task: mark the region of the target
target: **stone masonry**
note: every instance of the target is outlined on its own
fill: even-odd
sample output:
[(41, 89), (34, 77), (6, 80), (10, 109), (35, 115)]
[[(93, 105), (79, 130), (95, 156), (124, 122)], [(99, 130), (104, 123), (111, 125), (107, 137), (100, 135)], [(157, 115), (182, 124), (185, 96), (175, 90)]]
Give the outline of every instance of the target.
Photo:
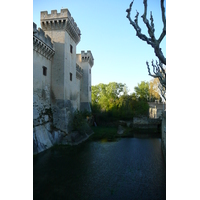
[(54, 144), (60, 141), (62, 137), (70, 134), (71, 130), (71, 117), (75, 110), (86, 110), (91, 112), (90, 104), (91, 100), (91, 69), (94, 63), (94, 59), (91, 51), (81, 51), (81, 54), (76, 54), (76, 46), (80, 41), (81, 32), (68, 9), (61, 9), (60, 13), (53, 9), (49, 15), (47, 11), (42, 11), (40, 16), (41, 28), (37, 29), (37, 25), (33, 22), (33, 131), (34, 153), (37, 153), (49, 148)]

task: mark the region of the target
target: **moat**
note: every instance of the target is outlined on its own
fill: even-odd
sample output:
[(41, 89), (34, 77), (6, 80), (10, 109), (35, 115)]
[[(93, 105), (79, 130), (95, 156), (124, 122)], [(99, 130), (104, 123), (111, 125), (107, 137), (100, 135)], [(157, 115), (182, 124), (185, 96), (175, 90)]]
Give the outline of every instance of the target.
[(33, 160), (33, 199), (44, 200), (80, 199), (86, 199), (90, 200), (97, 199), (127, 199), (133, 200), (134, 199), (156, 199), (161, 200), (166, 199), (166, 167), (163, 155), (161, 149), (161, 138), (124, 138), (113, 142), (100, 141), (96, 142), (87, 141), (77, 146), (57, 146), (47, 150), (35, 156)]

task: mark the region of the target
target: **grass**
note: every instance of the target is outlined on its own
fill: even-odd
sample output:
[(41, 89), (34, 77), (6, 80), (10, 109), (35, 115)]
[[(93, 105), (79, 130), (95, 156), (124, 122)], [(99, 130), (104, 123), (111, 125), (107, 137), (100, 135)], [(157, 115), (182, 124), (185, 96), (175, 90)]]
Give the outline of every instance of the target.
[(92, 136), (90, 136), (89, 140), (92, 141), (104, 140), (107, 141), (114, 141), (118, 138), (132, 138), (136, 136), (137, 137), (140, 135), (147, 134), (147, 132), (149, 136), (157, 135), (158, 133), (156, 129), (148, 129), (148, 130), (137, 128), (124, 127), (124, 129), (125, 129), (123, 134), (118, 134), (117, 131), (118, 130), (117, 127), (105, 126), (99, 126), (97, 127), (91, 127), (94, 133)]
[(117, 128), (115, 127), (107, 127), (99, 126), (97, 127), (92, 127), (92, 129), (94, 133), (91, 137), (90, 135), (90, 140), (101, 140), (105, 139), (110, 140), (115, 140), (117, 137)]

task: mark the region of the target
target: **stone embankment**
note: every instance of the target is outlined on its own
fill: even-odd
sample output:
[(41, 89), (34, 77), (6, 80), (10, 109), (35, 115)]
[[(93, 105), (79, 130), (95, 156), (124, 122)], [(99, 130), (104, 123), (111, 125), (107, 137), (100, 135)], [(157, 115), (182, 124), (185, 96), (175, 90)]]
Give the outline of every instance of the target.
[(62, 140), (62, 139), (65, 135), (65, 133), (59, 130), (52, 130), (52, 126), (50, 122), (48, 122), (41, 125), (39, 125), (33, 128), (33, 154), (36, 154), (41, 152), (45, 150), (50, 148), (51, 147), (56, 144), (60, 144)]
[(70, 130), (67, 132), (64, 131), (55, 127), (53, 121), (53, 114), (50, 108), (46, 109), (43, 109), (38, 115), (34, 114), (33, 127), (33, 154), (36, 154), (48, 149), (57, 144), (58, 145), (76, 145), (88, 139), (89, 136), (93, 133), (90, 127), (86, 125), (86, 130), (84, 130), (81, 134), (77, 131)]
[(164, 111), (162, 117), (162, 124), (161, 128), (162, 126), (161, 135), (161, 144), (163, 155), (166, 163), (166, 111)]
[(119, 120), (118, 125), (119, 123), (119, 128), (122, 129), (122, 127), (138, 128), (143, 129), (147, 129), (160, 128), (161, 126), (161, 124), (162, 120), (160, 119), (152, 119), (147, 117), (141, 116), (143, 117), (135, 117), (134, 116), (133, 121), (129, 121)]
[[(129, 131), (131, 131), (133, 137), (150, 136), (148, 137), (154, 136), (160, 134), (161, 130), (161, 124), (162, 120), (160, 119), (151, 119), (147, 117), (143, 116), (141, 117), (135, 117), (134, 116), (133, 121), (126, 121), (120, 120), (118, 123), (118, 128), (117, 132), (119, 135), (123, 135), (123, 134), (126, 130), (126, 128), (129, 128)], [(131, 135), (130, 133), (129, 136)]]
[(153, 119), (146, 117), (134, 117), (133, 120), (133, 127), (140, 128), (160, 128), (161, 126), (161, 122), (162, 120), (158, 118), (159, 119)]
[(45, 150), (50, 148), (55, 145), (76, 145), (88, 139), (93, 133), (94, 132), (90, 131), (86, 133), (80, 133), (77, 131), (73, 131), (69, 133), (68, 134), (60, 130), (52, 128), (51, 125), (52, 124), (48, 122), (44, 124), (37, 126), (33, 128), (33, 154), (36, 154), (41, 152)]

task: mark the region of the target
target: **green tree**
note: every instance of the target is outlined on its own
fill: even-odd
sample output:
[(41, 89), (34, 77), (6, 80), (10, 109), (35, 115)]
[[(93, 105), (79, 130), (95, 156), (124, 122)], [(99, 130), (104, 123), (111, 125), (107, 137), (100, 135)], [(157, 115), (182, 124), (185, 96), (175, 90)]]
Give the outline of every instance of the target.
[(148, 101), (150, 95), (149, 94), (149, 83), (144, 81), (143, 81), (139, 84), (137, 85), (139, 86), (134, 87), (134, 89), (136, 93), (137, 98), (141, 98), (139, 99), (144, 100)]
[(95, 86), (92, 86), (92, 104), (93, 106), (97, 106), (97, 105), (103, 110), (107, 111), (112, 109), (115, 107), (118, 100), (120, 96), (127, 92), (127, 87), (126, 85), (121, 83), (112, 82), (108, 84), (105, 84), (101, 83)]
[(92, 86), (92, 109), (95, 119), (97, 123), (119, 120), (120, 119), (125, 120), (129, 120), (133, 118), (133, 116), (142, 115), (148, 115), (148, 111), (149, 107), (146, 99), (149, 94), (147, 89), (149, 89), (149, 85), (147, 81), (138, 85), (137, 93), (134, 93), (130, 95), (128, 93), (128, 89), (126, 85), (121, 83), (112, 82), (108, 84), (103, 84), (101, 83), (95, 86)]

